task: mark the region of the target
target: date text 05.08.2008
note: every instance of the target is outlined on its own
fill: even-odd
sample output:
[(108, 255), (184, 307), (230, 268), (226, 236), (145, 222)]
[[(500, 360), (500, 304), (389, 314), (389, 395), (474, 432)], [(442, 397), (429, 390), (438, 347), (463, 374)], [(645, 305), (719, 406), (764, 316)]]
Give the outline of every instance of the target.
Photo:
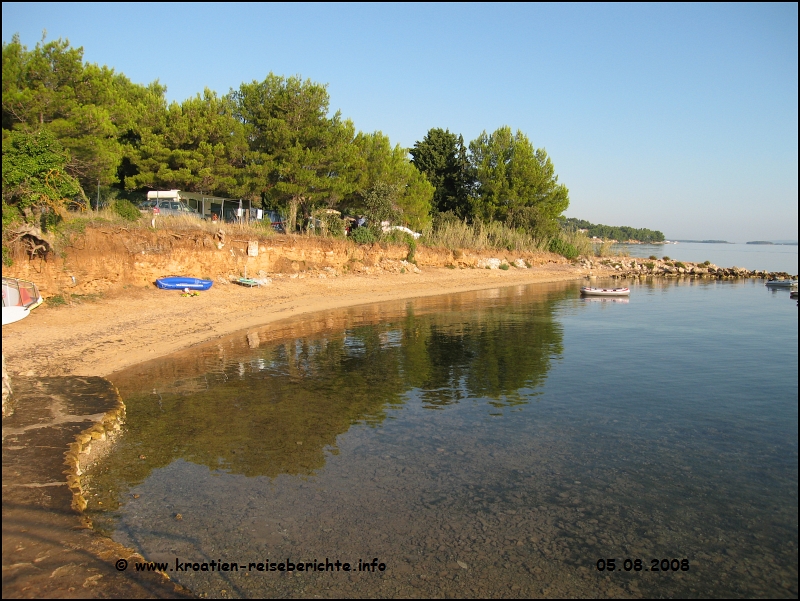
[(637, 571), (664, 572), (689, 571), (690, 565), (688, 559), (651, 559), (649, 568), (645, 565), (644, 560), (627, 558), (622, 561), (621, 566), (617, 568), (616, 563), (617, 559), (599, 559), (596, 564), (597, 571)]

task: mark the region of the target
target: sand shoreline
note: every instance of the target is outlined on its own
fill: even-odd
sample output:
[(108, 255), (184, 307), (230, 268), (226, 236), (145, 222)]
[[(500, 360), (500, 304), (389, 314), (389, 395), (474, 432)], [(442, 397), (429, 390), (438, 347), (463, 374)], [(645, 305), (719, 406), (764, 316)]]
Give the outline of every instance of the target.
[(355, 274), (328, 278), (302, 277), (274, 279), (270, 285), (254, 289), (218, 284), (198, 297), (184, 298), (178, 292), (138, 288), (128, 288), (93, 301), (79, 301), (67, 306), (38, 308), (25, 320), (3, 328), (3, 346), (7, 369), (12, 376), (106, 376), (116, 371), (239, 331), (306, 314), (352, 306), (516, 285), (574, 280), (586, 275), (587, 270), (574, 265), (550, 263), (535, 268), (506, 270), (423, 268), (421, 273), (367, 275)]

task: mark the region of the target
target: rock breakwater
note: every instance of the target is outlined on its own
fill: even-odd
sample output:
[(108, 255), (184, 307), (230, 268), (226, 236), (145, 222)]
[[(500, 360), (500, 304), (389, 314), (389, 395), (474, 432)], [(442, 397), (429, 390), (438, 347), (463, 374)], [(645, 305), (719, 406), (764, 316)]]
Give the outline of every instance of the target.
[(713, 279), (735, 279), (744, 278), (777, 279), (796, 279), (797, 275), (793, 276), (785, 272), (771, 272), (760, 270), (750, 270), (738, 267), (720, 267), (707, 261), (702, 263), (656, 259), (645, 259), (626, 257), (583, 259), (578, 262), (582, 268), (589, 270), (590, 274), (624, 279), (654, 277), (674, 278), (681, 277)]

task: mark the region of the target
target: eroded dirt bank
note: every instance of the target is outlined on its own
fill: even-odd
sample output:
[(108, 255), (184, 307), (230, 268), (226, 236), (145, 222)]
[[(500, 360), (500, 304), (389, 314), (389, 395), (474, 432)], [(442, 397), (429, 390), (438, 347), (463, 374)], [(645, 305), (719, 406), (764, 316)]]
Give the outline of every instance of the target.
[[(110, 292), (127, 286), (150, 287), (157, 278), (173, 275), (196, 277), (218, 281), (241, 276), (246, 269), (250, 277), (271, 274), (322, 276), (413, 271), (413, 265), (403, 264), (409, 253), (408, 246), (401, 244), (357, 245), (345, 240), (315, 237), (276, 235), (258, 239), (251, 233), (229, 228), (214, 231), (155, 229), (92, 228), (60, 238), (56, 251), (43, 258), (39, 256), (29, 260), (23, 247), (14, 249), (14, 266), (3, 268), (3, 274), (35, 281), (45, 298), (61, 294), (82, 295)], [(488, 252), (452, 251), (419, 247), (413, 256), (418, 267), (477, 267), (482, 259), (497, 258), (510, 264), (519, 259), (532, 266), (566, 262), (562, 257), (548, 253)]]

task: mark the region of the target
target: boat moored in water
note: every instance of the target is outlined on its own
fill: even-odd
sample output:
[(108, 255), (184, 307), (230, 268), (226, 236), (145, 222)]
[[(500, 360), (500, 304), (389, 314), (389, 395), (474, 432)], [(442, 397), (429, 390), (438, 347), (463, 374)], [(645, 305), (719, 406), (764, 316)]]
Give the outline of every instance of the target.
[(630, 289), (626, 287), (622, 288), (605, 288), (583, 287), (580, 290), (582, 295), (591, 296), (611, 296), (609, 297), (628, 296), (630, 293)]
[(798, 280), (769, 280), (764, 284), (769, 287), (782, 288), (796, 288), (798, 285)]

